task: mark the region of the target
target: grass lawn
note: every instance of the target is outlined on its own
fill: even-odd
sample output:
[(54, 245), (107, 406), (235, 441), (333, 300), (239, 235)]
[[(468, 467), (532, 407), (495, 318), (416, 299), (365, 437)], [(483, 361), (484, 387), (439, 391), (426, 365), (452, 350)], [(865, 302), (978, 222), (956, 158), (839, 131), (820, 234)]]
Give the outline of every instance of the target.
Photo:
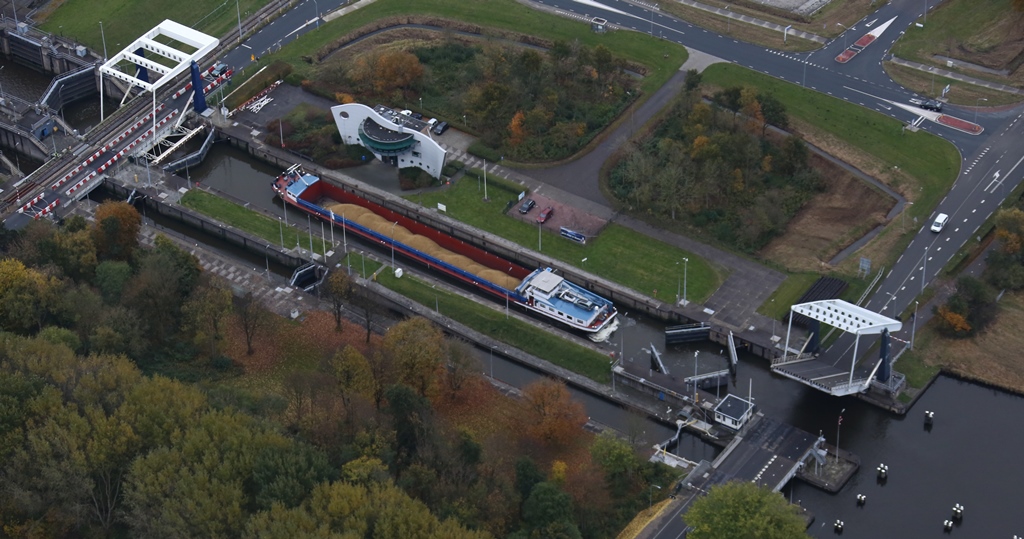
[(789, 310), (790, 306), (796, 304), (797, 301), (821, 275), (814, 273), (792, 273), (787, 278), (758, 309), (758, 312), (770, 318), (781, 320)]
[[(689, 258), (686, 270), (687, 300), (702, 303), (721, 285), (722, 277), (702, 259), (692, 254), (648, 237), (620, 225), (610, 224), (584, 246), (568, 240), (553, 232), (543, 231), (539, 249), (542, 253), (665, 302), (673, 303), (683, 274), (682, 259)], [(407, 197), (411, 201), (433, 208), (438, 202), (446, 204), (448, 216), (532, 249), (538, 248), (538, 228), (534, 225), (503, 214), (504, 200), (513, 198), (522, 189), (518, 186), (501, 189), (500, 184), (489, 179), (491, 202), (483, 202), (475, 178), (465, 176), (446, 189)]]
[[(928, 14), (927, 21), (919, 20), (924, 27), (911, 26), (893, 46), (893, 51), (898, 57), (926, 64), (939, 65), (945, 68), (944, 62), (934, 59), (933, 55), (951, 56), (950, 49), (956, 50), (962, 46), (984, 54), (1017, 37), (1014, 26), (1019, 24), (1019, 18), (1013, 16), (1012, 0), (949, 0)], [(984, 73), (970, 72), (971, 77), (987, 78)]]
[[(513, 0), (420, 0), (414, 3), (403, 0), (379, 0), (345, 16), (320, 25), (319, 31), (312, 32), (286, 46), (279, 52), (264, 56), (262, 64), (279, 58), (293, 65), (299, 77), (309, 77), (315, 68), (302, 58), (311, 55), (326, 44), (354, 30), (384, 17), (422, 15), (442, 17), (526, 34), (552, 40), (578, 41), (589, 46), (603, 44), (617, 55), (646, 65), (650, 70), (640, 86), (648, 95), (657, 90), (676, 72), (687, 56), (684, 47), (666, 41), (630, 31), (615, 31), (604, 34), (595, 34), (587, 24), (537, 11)], [(251, 71), (246, 70), (246, 75), (236, 75), (236, 85)]]
[(960, 170), (960, 155), (952, 144), (924, 131), (902, 133), (902, 122), (857, 105), (734, 65), (714, 64), (703, 73), (703, 81), (720, 87), (743, 86), (757, 87), (760, 91), (774, 94), (786, 107), (791, 119), (811, 125), (826, 136), (831, 137), (871, 157), (881, 170), (897, 170), (915, 183), (913, 201), (909, 216), (925, 218), (948, 191)]
[(370, 257), (366, 257), (362, 251), (350, 251), (345, 260), (342, 261), (341, 264), (351, 267), (354, 275), (357, 275), (363, 278), (368, 278), (383, 265)]
[(929, 347), (941, 344), (943, 340), (932, 330), (919, 327), (916, 332), (915, 339), (915, 350), (904, 353), (893, 367), (897, 371), (906, 375), (908, 387), (921, 388), (936, 374), (940, 371), (940, 367), (926, 362)]
[[(142, 32), (150, 29), (164, 20), (169, 19), (218, 38), (234, 29), (237, 35), (238, 15), (234, 2), (212, 2), (196, 0), (131, 0), (67, 0), (49, 4), (58, 6), (49, 16), (39, 15), (35, 18), (45, 21), (40, 25), (45, 31), (70, 37), (86, 45), (95, 51), (103, 52), (103, 34), (106, 42), (108, 54), (112, 55), (138, 38)], [(267, 4), (269, 0), (236, 0), (242, 18)], [(102, 36), (99, 21), (102, 21)]]
[(602, 354), (543, 331), (514, 318), (506, 318), (501, 311), (487, 307), (452, 293), (436, 289), (407, 275), (401, 278), (395, 278), (390, 271), (382, 271), (377, 278), (378, 282), (400, 294), (431, 308), (436, 307), (439, 312), (473, 329), (524, 351), (601, 383), (610, 383), (609, 359)]
[[(281, 223), (277, 220), (265, 216), (259, 213), (209, 193), (196, 189), (191, 189), (181, 199), (182, 205), (226, 224), (255, 235), (274, 244), (280, 244), (282, 235)], [(311, 236), (307, 233), (301, 233), (294, 227), (285, 227), (283, 231), (285, 246), (291, 247), (291, 237), (295, 237), (303, 249), (308, 248)], [(323, 242), (314, 235), (312, 241), (314, 252), (324, 255)]]

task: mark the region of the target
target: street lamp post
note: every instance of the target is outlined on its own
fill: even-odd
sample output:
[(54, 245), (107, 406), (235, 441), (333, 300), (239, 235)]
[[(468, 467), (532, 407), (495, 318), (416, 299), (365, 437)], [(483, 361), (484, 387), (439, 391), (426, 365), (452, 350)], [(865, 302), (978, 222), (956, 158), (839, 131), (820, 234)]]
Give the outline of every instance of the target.
[(912, 316), (912, 332), (910, 344), (910, 350), (913, 351), (914, 347), (914, 341), (916, 330), (916, 319), (918, 307), (918, 302), (919, 301), (915, 300), (915, 308), (914, 313)]
[(978, 109), (980, 105), (980, 101), (988, 101), (987, 98), (978, 98), (976, 102), (976, 108), (975, 112), (974, 121), (975, 125), (977, 123)]
[(320, 18), (317, 0), (313, 0), (314, 2), (315, 7), (316, 11), (315, 16), (316, 25), (315, 28), (318, 29), (319, 27), (319, 18)]
[[(0, 100), (3, 100), (4, 98), (3, 92), (2, 89), (2, 84), (0, 84)], [(6, 68), (6, 65), (2, 66), (0, 66), (0, 71), (2, 71), (5, 66)]]
[(649, 510), (653, 505), (653, 489), (656, 488), (661, 491), (661, 486), (655, 484), (651, 484), (649, 490)]
[(682, 302), (685, 307), (688, 303), (687, 296), (688, 258), (683, 258), (684, 263), (683, 286)]
[[(99, 24), (101, 32), (101, 37), (103, 45), (104, 55), (104, 61), (106, 61), (108, 57), (107, 52), (107, 50), (105, 42), (105, 35), (103, 27), (102, 21), (99, 21)], [(102, 80), (101, 83), (102, 85)]]
[(240, 13), (239, 0), (236, 0), (236, 12), (238, 23), (238, 36), (239, 34), (238, 40), (241, 44), (243, 34), (242, 33), (241, 20)]
[(846, 34), (846, 31), (850, 29), (849, 28), (842, 24), (837, 22), (836, 24), (844, 29), (843, 33), (844, 41), (844, 51), (847, 47)]
[(837, 429), (836, 452), (836, 463), (838, 463), (839, 457), (839, 447), (840, 431), (842, 418), (842, 414), (845, 412), (845, 408), (843, 408), (840, 413), (837, 424)]
[(394, 245), (395, 241), (395, 228), (398, 224), (398, 220), (393, 223), (391, 234), (392, 252), (392, 267), (394, 273), (395, 267), (395, 249)]

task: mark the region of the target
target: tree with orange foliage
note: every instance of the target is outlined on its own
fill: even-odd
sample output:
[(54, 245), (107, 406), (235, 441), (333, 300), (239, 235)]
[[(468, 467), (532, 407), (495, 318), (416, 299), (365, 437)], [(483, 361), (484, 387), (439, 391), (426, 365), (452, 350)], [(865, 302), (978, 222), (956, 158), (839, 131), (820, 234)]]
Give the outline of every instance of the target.
[(556, 449), (568, 446), (579, 437), (582, 428), (588, 419), (581, 404), (573, 400), (564, 383), (551, 379), (545, 379), (528, 385), (522, 392), (526, 403), (526, 409), (523, 415), (524, 433), (548, 448)]
[(138, 234), (141, 224), (141, 217), (133, 207), (124, 202), (105, 202), (98, 207), (95, 213), (95, 223), (92, 229), (92, 235), (98, 257), (102, 260), (130, 260), (134, 251), (138, 246)]
[(424, 70), (418, 59), (414, 54), (404, 51), (391, 51), (382, 54), (378, 59), (376, 69), (373, 70), (373, 89), (379, 94), (384, 94), (394, 90), (407, 88), (423, 76)]
[(941, 305), (937, 311), (937, 315), (944, 325), (946, 325), (949, 331), (956, 334), (965, 334), (970, 332), (971, 328), (970, 324), (966, 321), (965, 317), (949, 309), (946, 305)]
[(758, 133), (766, 123), (763, 115), (756, 88), (746, 87), (741, 90), (740, 98), (741, 112), (747, 119), (747, 129), (752, 133)]
[(526, 132), (524, 128), (524, 114), (521, 110), (516, 112), (509, 124), (508, 128), (509, 132), (508, 144), (513, 147), (518, 146), (523, 143), (526, 137)]

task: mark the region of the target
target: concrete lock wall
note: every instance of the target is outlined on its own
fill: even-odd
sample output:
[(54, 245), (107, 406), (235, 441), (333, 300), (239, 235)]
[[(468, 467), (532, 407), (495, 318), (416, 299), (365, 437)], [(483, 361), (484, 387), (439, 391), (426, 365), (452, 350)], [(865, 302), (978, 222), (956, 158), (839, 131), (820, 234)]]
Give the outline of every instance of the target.
[[(466, 225), (449, 218), (433, 209), (421, 207), (394, 195), (368, 187), (357, 186), (344, 176), (344, 172), (328, 170), (314, 165), (305, 165), (306, 169), (338, 184), (345, 190), (384, 207), (437, 229), (457, 239), (486, 250), (525, 267), (551, 267), (559, 269), (566, 278), (612, 300), (619, 308), (642, 313), (657, 319), (676, 324), (698, 322), (667, 305), (615, 284), (593, 276), (586, 276), (561, 262), (527, 250), (492, 234), (468, 229)], [(295, 160), (262, 146), (255, 145), (225, 133), (218, 133), (223, 140), (259, 159), (275, 165), (283, 170), (293, 165)]]
[[(224, 240), (253, 254), (261, 256), (265, 255), (275, 262), (291, 268), (298, 267), (307, 261), (282, 250), (279, 246), (247, 233), (215, 222), (204, 216), (179, 205), (166, 203), (159, 199), (149, 195), (154, 194), (143, 188), (134, 188), (138, 194), (148, 195), (140, 202), (146, 206), (147, 211), (154, 211)], [(103, 186), (120, 198), (127, 199), (133, 188), (105, 178)]]

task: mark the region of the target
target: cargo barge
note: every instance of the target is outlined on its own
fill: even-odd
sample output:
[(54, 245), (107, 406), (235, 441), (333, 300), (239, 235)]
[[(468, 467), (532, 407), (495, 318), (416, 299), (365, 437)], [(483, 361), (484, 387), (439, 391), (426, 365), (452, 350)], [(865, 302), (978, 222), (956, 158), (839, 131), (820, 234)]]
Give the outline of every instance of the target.
[(347, 232), (400, 254), (425, 266), (429, 270), (440, 272), (507, 302), (516, 304), (575, 329), (606, 338), (617, 324), (615, 320), (617, 312), (612, 302), (559, 276), (550, 268), (531, 270), (506, 260), (356, 195), (304, 171), (295, 164), (272, 182), (273, 191), (288, 204), (322, 220), (344, 227)]

